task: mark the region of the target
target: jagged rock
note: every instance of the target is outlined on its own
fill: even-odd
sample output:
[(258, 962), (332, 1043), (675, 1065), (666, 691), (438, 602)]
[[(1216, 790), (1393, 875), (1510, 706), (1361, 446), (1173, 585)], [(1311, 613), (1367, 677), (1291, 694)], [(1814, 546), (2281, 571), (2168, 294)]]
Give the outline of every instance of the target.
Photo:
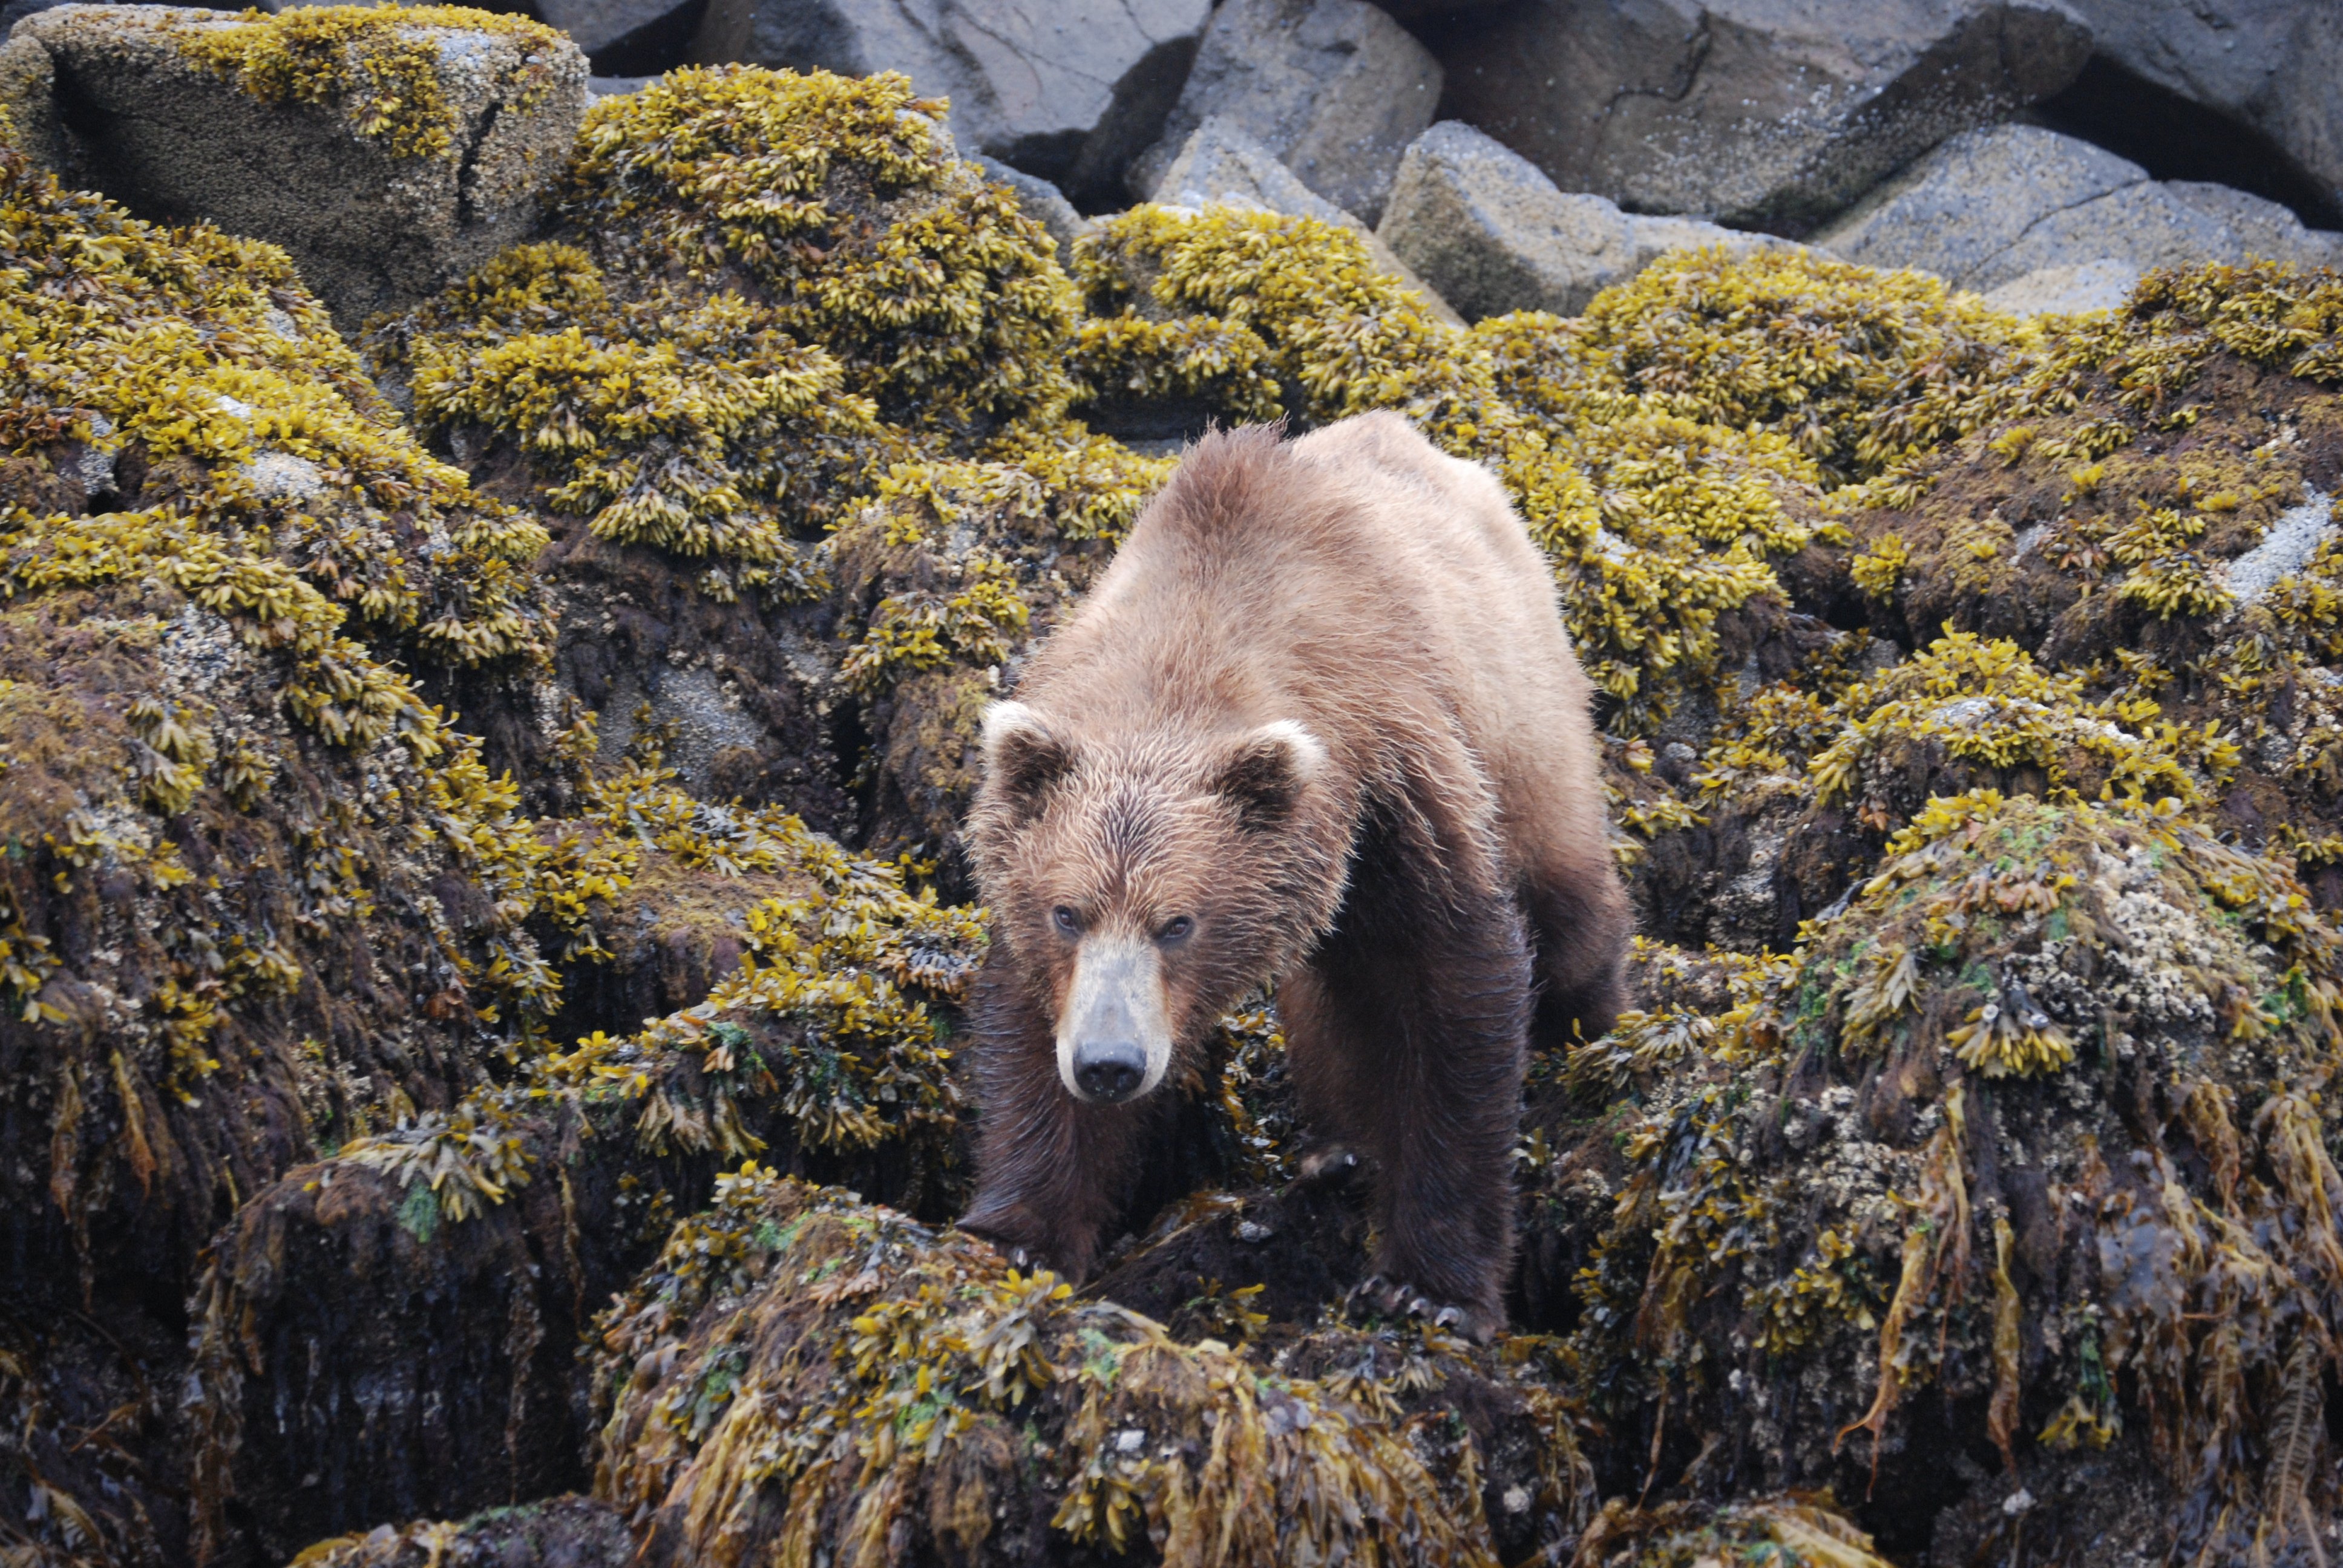
[(2119, 307), (2142, 276), (2141, 269), (2127, 262), (2108, 256), (2095, 260), (2038, 269), (1986, 292), (1986, 298), (1995, 307), (2021, 315), (2069, 314)]
[(1113, 204), (1121, 172), (1131, 157), (1155, 139), (1184, 82), (1210, 12), (1209, 0), (1154, 0), (1141, 5), (1099, 0), (1029, 7), (999, 0), (944, 0), (918, 13), (891, 0), (712, 0), (691, 51), (694, 59), (825, 69), (857, 76), (888, 69), (907, 74), (920, 95), (950, 98), (951, 126), (960, 143), (1058, 184), (1080, 201)]
[(1159, 142), (1133, 165), (1129, 181), (1133, 195), (1153, 198), (1169, 167), (1206, 118), (1218, 116), (1270, 148), (1312, 191), (1371, 225), (1379, 219), (1404, 147), (1433, 121), (1443, 80), (1438, 62), (1389, 16), (1361, 0), (1228, 0), (1213, 16), (1188, 82)]
[(2308, 232), (2283, 206), (2225, 186), (2155, 183), (2139, 166), (2078, 139), (2034, 126), (2003, 126), (1957, 135), (1885, 184), (1815, 237), (1817, 243), (1863, 266), (1924, 267), (1964, 287), (1988, 290), (2042, 269), (2113, 259), (2135, 269), (2246, 259), (2250, 252), (2298, 265), (2316, 265), (2343, 253), (2343, 236)]
[(1082, 229), (1084, 219), (1056, 185), (980, 153), (972, 158), (989, 178), (1014, 192), (1020, 209), (1047, 230), (1056, 246), (1061, 266), (1070, 261), (1071, 245)]
[(1565, 189), (1603, 195), (1634, 211), (1696, 214), (1796, 235), (1846, 206), (1880, 178), (1955, 132), (1994, 122), (2066, 85), (2086, 61), (2090, 34), (2058, 0), (1662, 0), (1636, 8), (1594, 0), (1534, 0), (1534, 4), (1456, 26), (1441, 54), (1450, 85), (1445, 108), (1527, 156)]
[(2343, 9), (2298, 0), (2068, 0), (2095, 30), (2097, 54), (2127, 74), (2241, 123), (2264, 136), (2325, 193), (2329, 209), (2343, 207), (2343, 97), (2334, 87), (2343, 70)]
[(537, 0), (536, 9), (540, 20), (563, 31), (589, 57), (598, 72), (617, 73), (654, 71), (678, 61), (699, 27), (708, 0)]
[(1159, 180), (1157, 200), (1194, 208), (1214, 204), (1250, 206), (1291, 216), (1308, 216), (1359, 233), (1376, 264), (1420, 292), (1435, 315), (1460, 327), (1463, 322), (1445, 299), (1358, 218), (1315, 193), (1265, 146), (1231, 121), (1211, 115), (1197, 128)]
[(1736, 255), (1786, 243), (1691, 219), (1632, 216), (1600, 196), (1564, 194), (1528, 159), (1460, 121), (1437, 124), (1408, 148), (1377, 235), (1400, 260), (1410, 266), (1470, 319), (1526, 308), (1575, 316), (1599, 290), (1632, 276), (1669, 249), (1720, 245)]
[[(282, 246), (343, 325), (426, 297), (528, 234), (538, 216), (541, 195), (560, 170), (585, 110), (587, 64), (569, 42), (534, 22), (482, 14), (478, 27), (415, 26), (387, 12), (308, 10), (266, 21), (182, 7), (65, 5), (25, 20), (15, 36), (35, 40), (53, 59), (62, 118), (76, 156), (71, 173), (146, 216), (174, 222), (202, 221)], [(378, 70), (406, 83), (410, 96), (392, 106), (354, 85)], [(322, 53), (337, 64), (305, 79), (299, 64)]]

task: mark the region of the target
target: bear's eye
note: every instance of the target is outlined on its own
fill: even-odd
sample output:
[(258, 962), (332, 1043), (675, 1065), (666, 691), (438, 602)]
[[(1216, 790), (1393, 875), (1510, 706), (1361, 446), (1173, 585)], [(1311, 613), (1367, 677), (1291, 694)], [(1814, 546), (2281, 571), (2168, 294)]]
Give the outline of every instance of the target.
[(1081, 929), (1081, 922), (1075, 910), (1070, 906), (1059, 905), (1052, 911), (1053, 921), (1059, 930), (1068, 935), (1080, 935)]
[(1174, 918), (1163, 925), (1159, 931), (1157, 940), (1166, 942), (1176, 942), (1187, 937), (1193, 929), (1193, 921), (1190, 917), (1182, 916)]

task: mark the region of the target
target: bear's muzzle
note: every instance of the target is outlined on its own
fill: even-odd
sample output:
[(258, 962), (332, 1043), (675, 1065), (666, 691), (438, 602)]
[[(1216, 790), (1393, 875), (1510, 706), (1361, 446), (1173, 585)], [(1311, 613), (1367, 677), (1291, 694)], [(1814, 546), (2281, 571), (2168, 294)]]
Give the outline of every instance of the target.
[(1151, 943), (1141, 938), (1096, 935), (1084, 939), (1077, 951), (1072, 987), (1056, 1034), (1060, 1073), (1068, 1091), (1080, 1100), (1108, 1104), (1131, 1100), (1155, 1089), (1168, 1070), (1172, 1044), (1160, 957)]

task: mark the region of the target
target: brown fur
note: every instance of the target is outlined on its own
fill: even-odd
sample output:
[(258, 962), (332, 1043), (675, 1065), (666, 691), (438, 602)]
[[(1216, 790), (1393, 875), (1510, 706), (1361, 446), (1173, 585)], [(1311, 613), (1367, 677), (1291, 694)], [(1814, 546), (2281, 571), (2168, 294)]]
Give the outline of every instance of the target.
[[(1529, 1031), (1554, 1042), (1606, 1030), (1617, 1008), (1628, 914), (1608, 849), (1588, 684), (1569, 648), (1547, 567), (1487, 472), (1441, 454), (1394, 415), (1352, 418), (1291, 443), (1262, 427), (1206, 436), (1150, 506), (1090, 598), (1034, 659), (1017, 693), (1043, 728), (1010, 732), (993, 750), (969, 829), (977, 875), (995, 917), (995, 949), (980, 989), (975, 1063), (983, 1113), (971, 1229), (1080, 1276), (1089, 1271), (1169, 1095), (1107, 1105), (1077, 1100), (1060, 1081), (1053, 1039), (1076, 945), (1051, 924), (1055, 908), (1081, 910), (1085, 931), (1147, 935), (1184, 913), (1194, 932), (1162, 952), (1163, 991), (1178, 1052), (1189, 1052), (1249, 987), (1274, 980), (1303, 1113), (1315, 1133), (1371, 1155), (1383, 1278), (1494, 1325), (1513, 1241), (1511, 1164)], [(1326, 749), (1318, 768), (1248, 737), (1280, 719), (1302, 723)]]

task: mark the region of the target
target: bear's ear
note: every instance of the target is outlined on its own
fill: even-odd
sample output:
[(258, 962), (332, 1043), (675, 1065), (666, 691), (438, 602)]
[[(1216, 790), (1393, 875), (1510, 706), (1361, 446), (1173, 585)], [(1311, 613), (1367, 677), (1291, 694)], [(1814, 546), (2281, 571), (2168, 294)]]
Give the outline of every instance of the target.
[(1053, 733), (1040, 712), (1022, 703), (1002, 699), (988, 705), (981, 720), (981, 741), (988, 779), (1020, 821), (1036, 814), (1046, 791), (1072, 770), (1074, 759), (1070, 744)]
[(1293, 720), (1280, 720), (1254, 729), (1236, 742), (1218, 766), (1210, 787), (1212, 793), (1231, 799), (1238, 808), (1242, 825), (1251, 831), (1280, 827), (1290, 818), (1304, 787), (1327, 764), (1326, 748), (1306, 727)]

